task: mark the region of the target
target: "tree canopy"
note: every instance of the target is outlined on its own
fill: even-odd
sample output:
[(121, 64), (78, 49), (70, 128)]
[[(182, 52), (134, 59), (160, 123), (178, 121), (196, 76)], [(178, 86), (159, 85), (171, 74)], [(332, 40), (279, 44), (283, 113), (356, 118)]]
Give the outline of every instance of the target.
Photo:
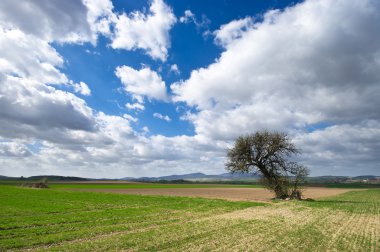
[(231, 172), (254, 173), (262, 174), (264, 184), (275, 193), (277, 198), (301, 198), (301, 192), (299, 189), (299, 185), (308, 174), (308, 169), (304, 166), (290, 159), (294, 155), (300, 154), (300, 152), (292, 142), (286, 133), (282, 132), (272, 132), (266, 130), (245, 136), (241, 136), (236, 139), (233, 147), (229, 149), (227, 155), (229, 160), (226, 164), (226, 169)]

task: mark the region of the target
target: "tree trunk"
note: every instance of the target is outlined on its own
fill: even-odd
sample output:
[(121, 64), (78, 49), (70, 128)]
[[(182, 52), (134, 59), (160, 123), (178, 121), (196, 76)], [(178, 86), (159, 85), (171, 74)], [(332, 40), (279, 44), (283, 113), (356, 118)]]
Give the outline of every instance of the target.
[(274, 191), (276, 198), (283, 199), (284, 199), (290, 196), (286, 187), (288, 186), (284, 185), (283, 186), (283, 181), (281, 181), (281, 178), (274, 174), (269, 173), (267, 169), (266, 169), (264, 165), (257, 165), (257, 166), (266, 180), (268, 181), (269, 187), (271, 189)]

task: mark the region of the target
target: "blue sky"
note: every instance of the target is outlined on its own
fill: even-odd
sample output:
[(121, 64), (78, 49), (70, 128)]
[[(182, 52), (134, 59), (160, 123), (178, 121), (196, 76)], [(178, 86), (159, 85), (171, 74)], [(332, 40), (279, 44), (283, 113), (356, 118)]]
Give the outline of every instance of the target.
[[(84, 98), (90, 107), (108, 114), (120, 116), (130, 112), (124, 105), (128, 102), (133, 102), (131, 98), (120, 92), (120, 81), (113, 72), (117, 66), (126, 65), (138, 69), (145, 65), (158, 72), (168, 86), (177, 81), (189, 78), (192, 70), (207, 66), (215, 61), (222, 52), (222, 48), (214, 43), (214, 38), (210, 33), (232, 20), (250, 17), (260, 20), (261, 16), (267, 11), (273, 9), (282, 9), (297, 2), (291, 1), (264, 1), (259, 2), (235, 1), (180, 1), (166, 1), (167, 5), (171, 6), (173, 13), (178, 17), (183, 16), (186, 10), (191, 10), (198, 22), (203, 24), (197, 25), (192, 22), (181, 24), (176, 24), (170, 31), (170, 52), (166, 61), (155, 60), (144, 54), (143, 50), (130, 51), (126, 50), (115, 50), (110, 47), (110, 39), (100, 36), (96, 45), (87, 44), (75, 45), (59, 44), (53, 45), (66, 62), (62, 71), (74, 81), (82, 81), (90, 84), (92, 95)], [(195, 134), (192, 124), (179, 119), (181, 115), (175, 108), (182, 105), (157, 101), (145, 104), (145, 111), (132, 114), (139, 119), (139, 123), (132, 126), (138, 131), (143, 127), (148, 127), (151, 134), (161, 134), (166, 136), (191, 135)], [(150, 2), (140, 1), (133, 3), (126, 1), (113, 1), (114, 11), (119, 13), (124, 12), (129, 13), (135, 11), (148, 11)], [(156, 111), (171, 118), (171, 123), (152, 117)], [(173, 72), (170, 67), (175, 63), (179, 69), (178, 73)], [(170, 94), (170, 87), (166, 89)]]
[(311, 169), (312, 175), (345, 175), (380, 174), (379, 160), (380, 119), (378, 98), (380, 94), (380, 7), (376, 0), (236, 1), (162, 1), (61, 0), (19, 1), (4, 0), (0, 4), (0, 153), (0, 174), (15, 176), (45, 174), (96, 177), (152, 176), (198, 172), (213, 174), (225, 172), (224, 167), (226, 152), (237, 136), (263, 129), (286, 131), (304, 154), (296, 158)]

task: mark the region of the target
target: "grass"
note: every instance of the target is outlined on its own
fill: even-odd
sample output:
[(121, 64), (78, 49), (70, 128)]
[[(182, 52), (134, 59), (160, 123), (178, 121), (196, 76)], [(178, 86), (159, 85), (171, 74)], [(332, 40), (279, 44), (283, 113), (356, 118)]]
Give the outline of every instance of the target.
[(376, 188), (380, 188), (380, 183), (375, 184), (361, 183), (329, 183), (324, 185), (326, 186), (324, 187), (331, 188), (342, 188), (357, 189), (361, 189), (361, 188), (365, 189)]
[(327, 208), (344, 211), (352, 213), (366, 213), (370, 214), (379, 215), (380, 213), (380, 189), (367, 189), (369, 190), (352, 191), (339, 195), (332, 197), (319, 199), (318, 201), (304, 201), (301, 203), (308, 207), (319, 208)]
[(276, 203), (234, 202), (196, 198), (125, 195), (61, 190), (69, 185), (50, 189), (34, 189), (9, 186), (0, 186), (1, 209), (0, 214), (0, 251), (15, 250), (60, 251), (98, 251), (121, 250), (144, 251), (211, 251), (216, 250), (231, 251), (380, 251), (380, 189), (375, 189), (349, 192), (344, 194), (311, 202), (282, 202)]
[(43, 190), (5, 186), (0, 186), (0, 198), (2, 205), (0, 216), (0, 251), (6, 249), (29, 248), (43, 248), (48, 245), (67, 242), (71, 241), (74, 245), (82, 246), (81, 242), (77, 243), (73, 241), (87, 240), (91, 238), (117, 232), (132, 233), (136, 232), (141, 235), (147, 235), (154, 230), (169, 226), (175, 228), (189, 221), (188, 227), (191, 228), (191, 221), (196, 219), (254, 206), (263, 205), (262, 203), (244, 202), (228, 202), (220, 200), (211, 200), (192, 198), (144, 196), (123, 195), (81, 192), (72, 192), (47, 189)]

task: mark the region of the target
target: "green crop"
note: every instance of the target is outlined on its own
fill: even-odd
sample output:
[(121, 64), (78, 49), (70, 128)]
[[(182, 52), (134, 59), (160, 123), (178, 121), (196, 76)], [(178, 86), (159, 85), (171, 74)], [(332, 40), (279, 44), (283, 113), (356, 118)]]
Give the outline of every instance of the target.
[(143, 251), (211, 251), (215, 250), (228, 251), (379, 251), (380, 227), (380, 189), (354, 191), (314, 201), (288, 201), (271, 203), (235, 202), (197, 198), (162, 196), (148, 196), (72, 191), (65, 190), (69, 185), (52, 189), (35, 189), (10, 186), (0, 186), (0, 251), (30, 250), (41, 251), (112, 251), (124, 250)]

